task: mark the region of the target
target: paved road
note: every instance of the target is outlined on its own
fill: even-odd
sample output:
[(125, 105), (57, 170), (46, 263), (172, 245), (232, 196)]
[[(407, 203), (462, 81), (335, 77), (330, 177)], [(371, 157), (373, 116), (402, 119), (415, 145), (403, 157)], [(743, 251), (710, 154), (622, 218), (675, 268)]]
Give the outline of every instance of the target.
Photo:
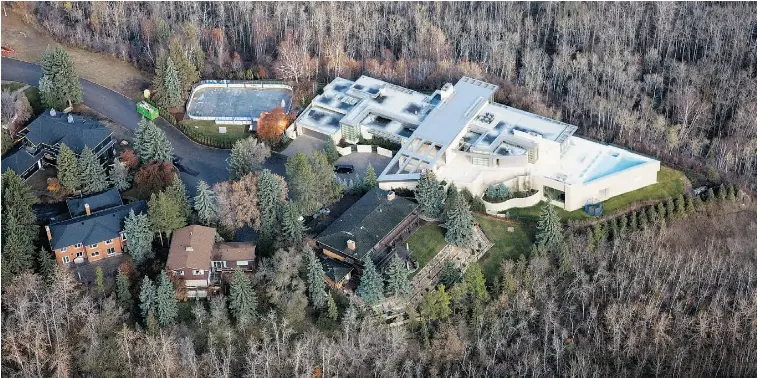
[[(194, 193), (197, 182), (202, 179), (211, 184), (227, 180), (228, 176), (226, 160), (229, 156), (229, 151), (210, 148), (194, 143), (166, 121), (159, 118), (155, 122), (165, 132), (172, 143), (176, 155), (182, 158), (181, 164), (193, 171), (198, 172), (196, 176), (181, 172), (181, 177), (189, 190), (190, 194)], [(134, 101), (113, 91), (88, 81), (82, 79), (83, 101), (85, 105), (99, 112), (113, 121), (121, 124), (133, 132), (137, 128), (140, 117), (136, 110)], [(2, 73), (2, 80), (23, 82), (33, 86), (37, 86), (41, 77), (41, 68), (37, 65), (3, 57), (1, 61)], [(285, 158), (279, 155), (274, 155), (266, 162), (266, 167), (276, 173), (283, 174), (283, 165)]]

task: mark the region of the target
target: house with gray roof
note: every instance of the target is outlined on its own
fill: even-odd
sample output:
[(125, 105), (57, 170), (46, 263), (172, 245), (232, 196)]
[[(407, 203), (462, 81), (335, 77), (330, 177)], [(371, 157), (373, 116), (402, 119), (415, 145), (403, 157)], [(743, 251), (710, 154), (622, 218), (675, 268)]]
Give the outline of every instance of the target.
[(136, 214), (147, 213), (147, 201), (139, 201), (124, 205), (117, 190), (113, 189), (101, 193), (84, 197), (74, 198), (67, 201), (67, 205), (71, 218), (63, 221), (52, 223), (45, 228), (50, 247), (55, 255), (58, 264), (69, 264), (70, 262), (97, 261), (103, 258), (121, 254), (127, 245), (127, 236), (123, 232), (123, 222), (132, 210)]
[(25, 180), (42, 167), (41, 161), (43, 153), (33, 148), (28, 148), (24, 146), (18, 146), (3, 157), (0, 163), (2, 166), (2, 174), (9, 170), (13, 171)]
[(403, 244), (420, 224), (417, 211), (418, 204), (408, 199), (396, 196), (394, 192), (373, 188), (315, 238), (315, 244), (322, 252), (325, 258), (324, 264), (328, 283), (334, 287), (341, 287), (349, 280), (354, 269), (362, 270), (363, 262), (369, 257), (380, 270), (389, 260), (397, 248), (404, 248)]

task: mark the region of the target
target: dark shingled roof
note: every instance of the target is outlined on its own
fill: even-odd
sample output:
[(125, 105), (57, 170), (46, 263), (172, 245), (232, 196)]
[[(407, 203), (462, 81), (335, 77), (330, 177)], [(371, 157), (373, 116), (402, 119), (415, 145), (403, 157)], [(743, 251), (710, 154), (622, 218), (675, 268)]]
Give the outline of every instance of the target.
[(66, 200), (66, 204), (68, 208), (71, 217), (77, 217), (86, 214), (85, 204), (89, 204), (91, 213), (92, 213), (109, 208), (122, 205), (123, 203), (119, 192), (115, 187), (106, 191), (97, 194)]
[(123, 221), (128, 215), (132, 208), (136, 214), (147, 211), (147, 205), (146, 201), (139, 201), (127, 205), (123, 205), (93, 213), (89, 216), (81, 216), (50, 225), (52, 240), (50, 240), (50, 245), (53, 250), (81, 243), (85, 245), (92, 244), (119, 237), (123, 226)]
[(341, 261), (328, 258), (323, 258), (325, 259), (321, 259), (322, 265), (324, 269), (324, 273), (335, 283), (341, 282), (353, 269), (353, 267)]
[(85, 147), (94, 148), (109, 137), (113, 133), (98, 121), (84, 118), (73, 115), (73, 123), (68, 123), (68, 114), (62, 113), (58, 113), (54, 116), (50, 115), (49, 111), (46, 111), (32, 122), (27, 128), (28, 132), (25, 137), (35, 145), (42, 143), (51, 146), (59, 144), (65, 144), (70, 148), (79, 156)]
[[(360, 260), (383, 238), (398, 225), (417, 208), (418, 204), (397, 195), (394, 200), (388, 201), (387, 196), (388, 192), (375, 188), (366, 194), (320, 234), (315, 240), (320, 243)], [(356, 242), (356, 247), (355, 251), (347, 249), (347, 240), (352, 240)]]
[(5, 156), (3, 156), (1, 161), (2, 167), (2, 172), (4, 173), (8, 170), (13, 170), (16, 174), (20, 175), (39, 161), (42, 156), (42, 151), (37, 152), (35, 155), (30, 154), (25, 147), (20, 147)]

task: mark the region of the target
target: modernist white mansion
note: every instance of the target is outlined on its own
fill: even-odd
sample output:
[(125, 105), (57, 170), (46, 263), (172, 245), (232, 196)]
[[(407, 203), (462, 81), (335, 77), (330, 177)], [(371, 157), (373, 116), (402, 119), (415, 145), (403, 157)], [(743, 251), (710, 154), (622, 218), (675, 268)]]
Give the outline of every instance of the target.
[(539, 199), (549, 195), (557, 205), (569, 210), (579, 209), (589, 202), (600, 201), (656, 183), (661, 162), (620, 148), (583, 139), (573, 135), (577, 127), (493, 102), (492, 98), (498, 86), (464, 76), (454, 85), (448, 83), (430, 96), (362, 75), (356, 82), (338, 78), (331, 82), (298, 117), (294, 125), (297, 135), (305, 134), (322, 138), (331, 138), (336, 142), (343, 138), (349, 143), (356, 143), (361, 135), (365, 140), (377, 136), (400, 142), (402, 147), (378, 178), (381, 189), (414, 188), (423, 170), (432, 169), (440, 179), (455, 183), (460, 188), (467, 187), (473, 194), (481, 194), (488, 185), (503, 182), (510, 186), (528, 187), (539, 191)]

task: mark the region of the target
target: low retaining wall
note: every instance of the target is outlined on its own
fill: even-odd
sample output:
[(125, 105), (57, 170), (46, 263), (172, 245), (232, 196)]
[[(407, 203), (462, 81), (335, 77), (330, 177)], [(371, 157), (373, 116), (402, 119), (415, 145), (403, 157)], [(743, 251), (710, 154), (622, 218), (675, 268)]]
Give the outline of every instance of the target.
[(352, 149), (351, 146), (346, 146), (348, 147), (337, 147), (337, 150), (340, 155), (344, 156), (348, 155), (352, 153)]
[(393, 155), (393, 152), (390, 150), (380, 147), (377, 146), (377, 154), (383, 156), (390, 157), (390, 159)]
[(371, 153), (372, 151), (372, 146), (370, 145), (357, 145), (357, 152), (360, 153)]
[(500, 211), (509, 210), (507, 209), (516, 208), (530, 207), (537, 204), (541, 201), (542, 195), (540, 191), (538, 191), (532, 195), (528, 197), (518, 198), (513, 198), (503, 202), (499, 203), (492, 203), (482, 200), (485, 206), (487, 213), (492, 214), (496, 214)]

